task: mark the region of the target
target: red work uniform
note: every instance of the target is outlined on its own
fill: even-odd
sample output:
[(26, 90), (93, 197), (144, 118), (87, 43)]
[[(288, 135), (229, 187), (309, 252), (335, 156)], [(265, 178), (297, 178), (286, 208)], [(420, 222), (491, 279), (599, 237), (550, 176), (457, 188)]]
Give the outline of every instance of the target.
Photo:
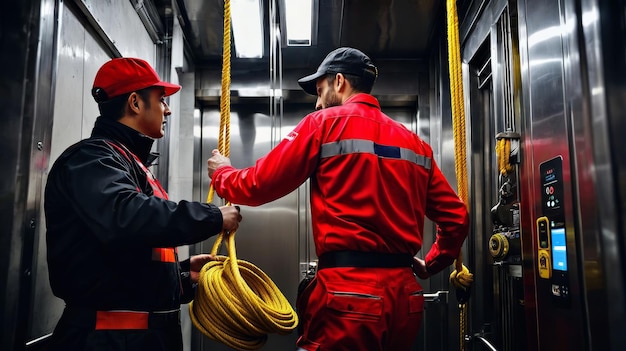
[(297, 343), (299, 347), (308, 350), (410, 350), (422, 321), (423, 293), (410, 267), (413, 257), (421, 248), (425, 215), (439, 226), (436, 240), (425, 258), (427, 269), (431, 275), (450, 265), (458, 255), (469, 230), (469, 218), (466, 207), (449, 184), (434, 161), (431, 147), (412, 132), (383, 113), (377, 100), (369, 94), (356, 94), (339, 106), (316, 111), (308, 115), (272, 150), (252, 167), (239, 170), (229, 166), (217, 169), (212, 179), (217, 194), (234, 203), (255, 206), (275, 200), (291, 192), (310, 177), (311, 183), (311, 207), (313, 235), (320, 266), (314, 283), (308, 287), (297, 305), (304, 331)]

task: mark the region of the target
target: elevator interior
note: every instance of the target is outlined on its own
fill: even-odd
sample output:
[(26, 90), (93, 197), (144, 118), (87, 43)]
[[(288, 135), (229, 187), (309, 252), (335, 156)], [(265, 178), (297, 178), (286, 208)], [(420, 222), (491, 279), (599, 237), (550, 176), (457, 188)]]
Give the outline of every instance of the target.
[[(466, 325), (462, 329), (457, 301), (446, 271), (422, 283), (429, 298), (421, 334), (414, 350), (490, 349), (505, 350), (626, 349), (625, 279), (626, 157), (621, 151), (623, 144), (626, 78), (626, 7), (622, 1), (574, 0), (476, 0), (457, 1), (463, 77), (472, 232), (464, 247), (464, 261), (474, 275)], [(9, 3), (2, 13), (2, 65), (14, 68), (3, 72), (3, 100), (8, 112), (2, 123), (2, 195), (0, 199), (0, 304), (0, 349), (42, 349), (64, 306), (49, 291), (45, 261), (45, 230), (41, 199), (48, 168), (65, 146), (88, 135), (98, 112), (87, 90), (99, 65), (114, 56), (138, 56), (150, 60), (163, 78), (183, 85), (183, 90), (169, 101), (175, 116), (168, 125), (168, 136), (156, 143), (162, 160), (154, 170), (173, 198), (205, 200), (208, 189), (205, 160), (217, 143), (222, 66), (223, 0), (121, 0), (113, 4), (92, 0), (39, 0)], [(456, 179), (447, 50), (446, 1), (437, 0), (313, 0), (311, 6), (313, 33), (309, 44), (286, 40), (285, 0), (262, 0), (257, 5), (261, 18), (262, 56), (257, 58), (237, 57), (238, 43), (234, 37), (231, 67), (232, 160), (235, 167), (247, 167), (277, 144), (314, 107), (315, 97), (305, 95), (296, 84), (297, 79), (312, 72), (327, 53), (338, 46), (354, 46), (368, 53), (381, 73), (373, 91), (384, 111), (431, 143), (439, 165), (453, 185)], [(294, 302), (298, 283), (316, 259), (310, 235), (308, 183), (269, 205), (244, 208), (245, 218), (237, 238), (238, 256), (255, 263), (268, 274), (289, 300)], [(183, 322), (188, 348), (195, 350), (227, 350), (192, 328), (188, 320)], [(290, 350), (294, 345), (295, 335), (271, 336), (264, 350)], [(423, 252), (432, 244), (436, 228), (426, 223)], [(185, 249), (190, 253), (210, 251), (212, 240)]]

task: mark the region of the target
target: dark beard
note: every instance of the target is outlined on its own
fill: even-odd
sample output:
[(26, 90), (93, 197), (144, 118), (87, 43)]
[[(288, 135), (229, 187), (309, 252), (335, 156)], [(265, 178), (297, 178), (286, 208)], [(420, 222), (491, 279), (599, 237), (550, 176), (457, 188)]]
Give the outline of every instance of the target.
[(326, 102), (327, 107), (341, 106), (341, 100), (338, 95), (334, 91), (329, 94), (328, 93), (328, 98)]

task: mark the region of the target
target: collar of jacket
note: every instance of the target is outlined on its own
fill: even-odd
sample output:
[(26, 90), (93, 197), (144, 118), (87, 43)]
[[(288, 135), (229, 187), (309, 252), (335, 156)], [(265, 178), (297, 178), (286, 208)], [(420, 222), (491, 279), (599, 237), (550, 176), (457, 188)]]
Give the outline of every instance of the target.
[(354, 95), (349, 98), (343, 103), (344, 105), (348, 103), (362, 103), (370, 105), (379, 109), (380, 109), (380, 105), (377, 99), (371, 95), (369, 94), (363, 93), (359, 93)]
[(97, 119), (94, 125), (91, 136), (93, 138), (104, 138), (119, 142), (128, 148), (131, 152), (137, 156), (146, 167), (150, 166), (158, 156), (158, 153), (153, 153), (150, 151), (155, 140), (121, 123), (104, 118), (100, 116)]

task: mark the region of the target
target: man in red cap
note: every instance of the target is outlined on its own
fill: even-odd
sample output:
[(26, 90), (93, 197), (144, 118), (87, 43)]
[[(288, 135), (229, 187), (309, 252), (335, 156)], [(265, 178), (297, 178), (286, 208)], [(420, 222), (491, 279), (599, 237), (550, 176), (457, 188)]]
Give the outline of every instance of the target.
[[(231, 166), (230, 160), (215, 150), (208, 162), (208, 171), (217, 194), (234, 203), (256, 206), (281, 198), (310, 178), (312, 227), (319, 262), (316, 277), (298, 298), (297, 306), (303, 333), (296, 343), (300, 350), (367, 351), (406, 351), (411, 349), (420, 328), (424, 302), (422, 288), (414, 276), (414, 272), (424, 279), (450, 265), (458, 255), (469, 230), (469, 217), (465, 206), (436, 165), (431, 147), (411, 131), (382, 113), (378, 102), (370, 93), (378, 73), (377, 68), (365, 54), (353, 48), (339, 48), (328, 54), (315, 73), (299, 80), (301, 86), (308, 94), (317, 95), (316, 112), (309, 114), (272, 150), (252, 167), (240, 170)], [(435, 242), (423, 261), (413, 258), (421, 248), (425, 216), (437, 223), (440, 229)]]
[(179, 262), (176, 247), (199, 242), (222, 231), (236, 230), (242, 217), (234, 206), (217, 207), (211, 204), (185, 201), (173, 202), (148, 169), (156, 157), (151, 152), (154, 139), (163, 137), (166, 119), (171, 113), (165, 98), (180, 90), (180, 86), (162, 81), (152, 67), (144, 60), (133, 58), (116, 58), (105, 63), (96, 74), (92, 91), (100, 112), (90, 137), (71, 146), (58, 158), (49, 172), (44, 203), (47, 228), (47, 254), (50, 283), (54, 294), (65, 301), (66, 306), (51, 338), (50, 350), (183, 350), (180, 323), (180, 304), (193, 300), (199, 269), (213, 257), (204, 253)]

